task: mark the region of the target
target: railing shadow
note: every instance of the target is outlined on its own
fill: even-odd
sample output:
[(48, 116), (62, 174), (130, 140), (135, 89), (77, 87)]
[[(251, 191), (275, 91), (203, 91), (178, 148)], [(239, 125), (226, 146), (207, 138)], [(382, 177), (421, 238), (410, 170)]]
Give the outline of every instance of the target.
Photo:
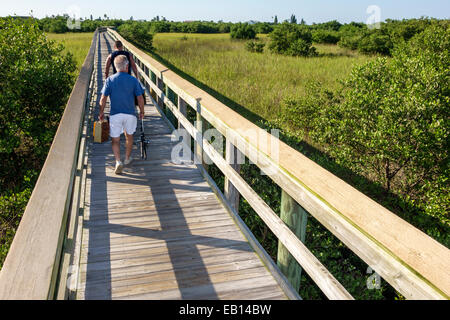
[[(95, 228), (89, 228), (88, 246), (86, 272), (85, 299), (111, 299), (111, 263), (109, 259), (104, 259), (102, 267), (102, 271), (100, 276), (104, 285), (101, 292), (91, 285), (98, 274), (93, 272), (93, 267), (97, 265), (92, 263), (91, 252), (99, 247), (106, 248), (109, 252), (110, 244), (110, 240), (109, 236), (101, 238), (95, 237)], [(107, 203), (107, 191), (106, 166), (92, 166), (92, 159), (89, 159), (91, 166), (91, 175), (95, 174), (101, 182), (101, 184), (95, 186), (91, 183), (90, 194), (90, 204), (92, 205), (97, 199), (101, 198)], [(99, 113), (98, 107), (101, 96), (100, 90), (101, 91), (103, 84), (103, 70), (102, 66), (104, 61), (101, 49), (102, 45), (101, 37), (99, 37), (97, 55), (97, 95), (96, 104), (94, 110), (94, 122), (97, 118)], [(95, 211), (96, 218), (108, 221), (108, 206), (103, 210)], [(94, 210), (91, 206), (90, 211), (90, 216), (94, 215)], [(92, 145), (94, 150), (101, 146), (97, 145)], [(108, 48), (108, 52), (110, 52), (110, 48)]]

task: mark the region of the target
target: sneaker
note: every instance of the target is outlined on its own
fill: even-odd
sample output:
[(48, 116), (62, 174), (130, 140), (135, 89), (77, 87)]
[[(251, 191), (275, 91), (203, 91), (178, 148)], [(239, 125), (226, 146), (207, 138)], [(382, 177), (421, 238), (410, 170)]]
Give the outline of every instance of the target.
[(133, 160), (133, 157), (132, 159), (131, 155), (129, 159), (125, 159), (124, 162), (125, 165), (129, 165)]
[(123, 165), (121, 161), (116, 161), (115, 172), (115, 174), (121, 174), (123, 169)]

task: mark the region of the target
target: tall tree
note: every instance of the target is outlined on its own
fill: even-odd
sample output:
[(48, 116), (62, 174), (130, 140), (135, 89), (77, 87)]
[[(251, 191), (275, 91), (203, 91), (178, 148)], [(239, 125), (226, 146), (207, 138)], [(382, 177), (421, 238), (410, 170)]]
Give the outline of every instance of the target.
[(274, 24), (278, 24), (278, 20), (277, 15), (275, 15), (274, 22)]
[(295, 24), (297, 24), (297, 19), (295, 15), (293, 14), (292, 14), (290, 19), (290, 23)]

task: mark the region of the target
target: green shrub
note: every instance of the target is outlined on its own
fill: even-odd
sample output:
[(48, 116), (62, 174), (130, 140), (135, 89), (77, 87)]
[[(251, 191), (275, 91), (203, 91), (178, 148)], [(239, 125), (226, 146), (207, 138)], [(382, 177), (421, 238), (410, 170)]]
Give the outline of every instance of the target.
[(219, 33), (229, 33), (231, 29), (231, 25), (233, 24), (230, 23), (219, 23), (219, 27), (218, 29)]
[(46, 32), (57, 33), (64, 33), (69, 31), (67, 24), (68, 16), (61, 16), (57, 16), (52, 18), (47, 17), (42, 19), (38, 21), (38, 24), (42, 30)]
[(343, 25), (339, 22), (335, 20), (331, 21), (329, 21), (324, 23), (314, 24), (313, 24), (312, 28), (316, 30), (338, 31), (339, 31)]
[(337, 44), (339, 42), (340, 38), (339, 33), (336, 31), (323, 30), (319, 29), (320, 30), (313, 30), (312, 33), (312, 40), (317, 43), (333, 44)]
[(286, 53), (291, 56), (313, 56), (317, 55), (316, 48), (310, 45), (312, 44), (303, 39), (298, 39), (293, 42), (289, 48)]
[(256, 32), (253, 28), (252, 26), (247, 23), (237, 23), (239, 24), (235, 24), (231, 27), (230, 34), (231, 38), (234, 39), (255, 39), (256, 37)]
[(268, 34), (273, 31), (273, 26), (270, 24), (266, 22), (262, 23), (256, 23), (255, 26), (256, 32), (262, 34)]
[(31, 19), (23, 21), (8, 19), (0, 19), (0, 63), (1, 67), (0, 78), (0, 155), (1, 159), (0, 182), (0, 194), (14, 186), (24, 178), (30, 170), (39, 170), (46, 157), (48, 149), (51, 143), (73, 83), (72, 73), (76, 67), (72, 55), (62, 55), (63, 46), (47, 40), (46, 36)]
[(375, 30), (375, 31), (368, 33), (362, 37), (359, 41), (358, 45), (358, 49), (361, 53), (370, 54), (375, 54), (390, 55), (391, 51), (393, 48), (393, 44), (390, 37), (388, 35), (384, 34), (379, 30)]
[(292, 24), (286, 22), (276, 26), (273, 32), (269, 34), (271, 40), (269, 44), (269, 49), (275, 53), (296, 56), (309, 56), (315, 54), (315, 48), (312, 47), (312, 35), (309, 29), (305, 27)]
[(387, 20), (383, 27), (390, 36), (393, 42), (409, 41), (413, 37), (417, 34), (422, 32), (433, 23), (441, 23), (436, 20), (432, 19), (420, 18), (422, 19), (412, 19), (399, 21), (397, 20)]
[[(430, 216), (436, 217), (445, 223), (449, 222), (447, 214), (449, 209), (450, 197), (448, 178), (450, 171), (449, 152), (450, 114), (450, 72), (450, 40), (447, 28), (436, 25), (415, 36), (408, 42), (400, 44), (394, 49), (392, 58), (379, 58), (354, 69), (349, 79), (344, 82), (342, 90), (334, 93), (320, 90), (318, 86), (312, 89), (307, 99), (300, 101), (290, 100), (285, 103), (286, 119), (299, 118), (289, 124), (307, 132), (309, 137), (319, 144), (339, 163), (383, 186), (386, 191), (396, 194), (419, 207)], [(444, 235), (436, 235), (446, 242), (449, 237)]]
[(339, 46), (345, 48), (351, 49), (352, 50), (356, 50), (362, 37), (361, 35), (345, 35), (347, 36), (342, 36), (338, 43)]
[(265, 43), (251, 40), (246, 43), (246, 50), (250, 52), (261, 53), (264, 51)]
[[(153, 35), (150, 29), (150, 24), (137, 22), (132, 22), (130, 23), (126, 23), (119, 26), (118, 31), (122, 36), (139, 47), (145, 50), (149, 51), (153, 50)], [(164, 24), (164, 22), (159, 22), (158, 25)]]
[(2, 69), (0, 73), (0, 156), (2, 160), (0, 164), (0, 268), (6, 256), (18, 225), (52, 141), (74, 80), (72, 75), (76, 68), (75, 62), (70, 54), (63, 55), (63, 45), (56, 45), (54, 41), (49, 41), (34, 19), (15, 19), (0, 19), (0, 65)]
[(31, 190), (28, 188), (23, 191), (7, 196), (1, 196), (0, 199), (0, 270), (2, 266), (7, 255), (8, 251), (13, 239), (15, 232), (19, 224), (29, 198), (31, 194)]

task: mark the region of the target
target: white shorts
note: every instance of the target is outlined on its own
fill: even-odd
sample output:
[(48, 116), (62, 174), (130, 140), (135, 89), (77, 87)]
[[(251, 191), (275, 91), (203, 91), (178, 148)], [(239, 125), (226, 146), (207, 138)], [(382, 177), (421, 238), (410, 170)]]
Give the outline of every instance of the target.
[(135, 133), (137, 125), (137, 120), (136, 116), (129, 114), (128, 114), (121, 113), (110, 116), (110, 136), (113, 138), (118, 138), (124, 131), (129, 135), (131, 135)]

